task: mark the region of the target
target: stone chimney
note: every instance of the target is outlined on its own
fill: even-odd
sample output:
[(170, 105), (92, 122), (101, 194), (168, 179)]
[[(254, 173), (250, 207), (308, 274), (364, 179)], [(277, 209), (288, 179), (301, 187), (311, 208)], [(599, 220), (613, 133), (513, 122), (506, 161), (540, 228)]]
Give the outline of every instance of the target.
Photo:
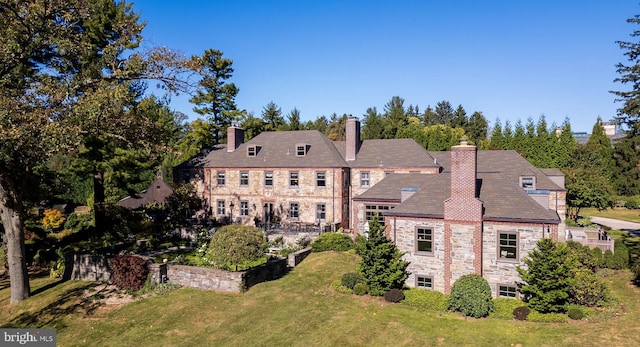
[(354, 117), (348, 117), (346, 124), (346, 161), (352, 161), (356, 160), (357, 154), (360, 148), (361, 143), (360, 138), (360, 123), (358, 119)]
[(236, 150), (244, 141), (244, 129), (240, 128), (233, 125), (227, 128), (227, 152), (232, 152)]

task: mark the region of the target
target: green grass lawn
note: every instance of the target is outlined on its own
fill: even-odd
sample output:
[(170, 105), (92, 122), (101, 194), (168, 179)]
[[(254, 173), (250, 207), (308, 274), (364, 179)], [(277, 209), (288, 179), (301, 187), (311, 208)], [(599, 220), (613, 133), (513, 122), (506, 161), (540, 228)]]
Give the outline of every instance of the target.
[(617, 208), (608, 209), (603, 211), (600, 211), (594, 208), (585, 208), (580, 210), (580, 215), (592, 217), (591, 216), (611, 218), (616, 219), (640, 223), (640, 210), (635, 209)]
[(56, 327), (58, 346), (364, 346), (630, 346), (640, 341), (640, 289), (630, 285), (630, 272), (621, 272), (606, 278), (613, 293), (625, 306), (626, 314), (599, 322), (541, 323), (487, 319), (465, 319), (457, 314), (420, 310), (401, 304), (389, 304), (378, 298), (336, 293), (329, 287), (332, 281), (340, 278), (343, 273), (355, 271), (357, 256), (344, 253), (324, 252), (313, 254), (281, 279), (260, 284), (241, 294), (230, 294), (184, 288), (159, 296), (148, 298), (113, 308), (98, 305), (90, 300), (82, 299), (84, 290), (95, 286), (87, 282), (58, 282), (44, 278), (33, 279), (32, 288), (36, 293), (33, 297), (15, 306), (8, 306), (9, 291), (7, 282), (0, 283), (0, 323), (3, 327)]

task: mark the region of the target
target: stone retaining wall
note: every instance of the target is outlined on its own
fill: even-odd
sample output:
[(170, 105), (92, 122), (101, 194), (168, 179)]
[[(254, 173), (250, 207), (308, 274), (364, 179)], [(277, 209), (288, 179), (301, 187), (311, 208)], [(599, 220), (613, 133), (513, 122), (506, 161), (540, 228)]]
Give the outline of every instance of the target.
[[(233, 272), (210, 268), (172, 264), (149, 264), (149, 268), (152, 279), (157, 282), (166, 282), (194, 288), (232, 292), (241, 292), (259, 283), (280, 278), (291, 268), (297, 266), (312, 250), (308, 248), (291, 254), (286, 258), (271, 259), (269, 262), (243, 272)], [(99, 255), (75, 254), (73, 258), (73, 263), (68, 265), (72, 269), (70, 278), (76, 280), (101, 281), (109, 280), (111, 274), (108, 265), (108, 260), (106, 256)]]

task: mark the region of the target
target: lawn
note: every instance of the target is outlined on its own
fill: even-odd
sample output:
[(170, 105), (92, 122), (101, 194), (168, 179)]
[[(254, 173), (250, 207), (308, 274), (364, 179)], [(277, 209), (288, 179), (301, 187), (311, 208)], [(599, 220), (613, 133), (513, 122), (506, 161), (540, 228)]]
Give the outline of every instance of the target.
[(260, 284), (241, 294), (230, 294), (184, 288), (159, 296), (143, 299), (126, 305), (107, 307), (83, 298), (84, 289), (95, 286), (87, 282), (58, 282), (44, 278), (34, 278), (32, 285), (35, 296), (15, 306), (8, 306), (9, 291), (7, 282), (0, 284), (0, 321), (2, 326), (57, 327), (58, 346), (337, 346), (560, 346), (634, 346), (640, 338), (640, 289), (630, 285), (630, 272), (620, 272), (606, 279), (613, 293), (625, 306), (627, 314), (598, 322), (585, 321), (551, 324), (490, 319), (465, 319), (457, 314), (414, 309), (403, 304), (388, 304), (381, 299), (336, 293), (329, 287), (332, 281), (340, 278), (343, 273), (355, 271), (357, 256), (345, 253), (325, 252), (311, 254), (307, 259), (281, 279)]
[(580, 210), (580, 215), (592, 217), (591, 216), (611, 218), (616, 219), (640, 223), (640, 210), (636, 209), (618, 208), (614, 208), (601, 211), (594, 208), (584, 208)]

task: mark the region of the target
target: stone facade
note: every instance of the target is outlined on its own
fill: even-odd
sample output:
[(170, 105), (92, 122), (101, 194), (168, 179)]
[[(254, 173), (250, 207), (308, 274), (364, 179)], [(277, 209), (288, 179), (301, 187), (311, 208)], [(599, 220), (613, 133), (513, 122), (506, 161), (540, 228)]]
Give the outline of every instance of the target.
[[(246, 224), (254, 224), (255, 220), (263, 222), (266, 213), (285, 223), (291, 223), (298, 222), (310, 224), (319, 223), (342, 222), (346, 203), (348, 212), (348, 193), (344, 183), (345, 177), (348, 173), (342, 168), (285, 169), (279, 168), (254, 168), (248, 169), (226, 168), (205, 168), (202, 188), (198, 189), (200, 195), (213, 216), (217, 218), (228, 218)], [(324, 204), (325, 219), (318, 219), (317, 204)], [(298, 186), (293, 188), (290, 184), (291, 173), (298, 173)], [(298, 203), (298, 218), (290, 215), (291, 203)], [(243, 216), (240, 210), (242, 202), (246, 202), (248, 206), (248, 214)], [(224, 184), (217, 184), (218, 173), (224, 172)], [(324, 186), (318, 186), (318, 174), (324, 174)], [(248, 174), (248, 184), (241, 184), (241, 174)], [(265, 178), (268, 173), (273, 185), (265, 185)], [(218, 201), (224, 201), (224, 211), (220, 211), (218, 207)]]

